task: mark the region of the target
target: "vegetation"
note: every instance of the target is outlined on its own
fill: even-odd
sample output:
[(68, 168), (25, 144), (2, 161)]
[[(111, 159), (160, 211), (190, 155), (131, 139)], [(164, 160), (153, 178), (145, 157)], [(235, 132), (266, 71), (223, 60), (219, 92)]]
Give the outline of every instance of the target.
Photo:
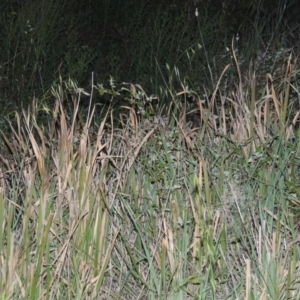
[[(31, 0), (18, 10), (2, 10), (12, 16), (6, 32), (16, 32), (5, 38), (7, 60), (3, 67), (4, 80), (0, 103), (3, 107), (0, 135), (0, 299), (300, 299), (299, 274), (300, 253), (298, 235), (300, 210), (299, 161), (300, 154), (298, 64), (297, 50), (281, 44), (283, 34), (287, 39), (284, 5), (273, 8), (277, 17), (265, 19), (263, 1), (253, 27), (236, 19), (242, 32), (250, 31), (249, 37), (231, 35), (227, 13), (228, 8), (211, 20), (209, 11), (197, 9), (186, 24), (181, 25), (179, 12), (169, 7), (178, 26), (174, 35), (170, 19), (165, 17), (149, 18), (149, 26), (142, 26), (145, 2), (128, 4), (142, 18), (123, 21), (127, 32), (140, 34), (137, 44), (129, 43), (127, 62), (119, 60), (118, 47), (104, 50), (110, 76), (108, 83), (93, 73), (89, 89), (83, 85), (91, 63), (98, 58), (92, 45), (75, 48), (69, 46), (80, 41), (80, 28), (77, 21), (64, 20), (72, 30), (68, 37), (74, 42), (65, 42), (65, 33), (55, 27), (51, 37), (43, 31), (44, 26), (57, 26), (61, 21), (61, 7), (48, 0), (43, 5), (45, 16), (51, 14), (58, 23), (52, 25), (44, 16), (38, 28), (33, 22), (37, 12)], [(102, 29), (113, 10), (112, 3), (101, 3), (105, 9)], [(76, 3), (72, 17), (76, 16), (77, 7), (85, 17), (94, 10), (91, 4), (84, 9)], [(254, 4), (239, 10), (254, 13)], [(212, 37), (222, 30), (222, 41)], [(193, 40), (186, 26), (193, 26)], [(61, 49), (54, 47), (53, 40), (59, 41)], [(296, 37), (297, 28), (288, 33)], [(192, 5), (181, 10), (187, 14)], [(109, 30), (102, 38), (111, 37)], [(158, 11), (167, 11), (157, 4)], [(153, 35), (147, 32), (152, 25)], [(8, 101), (13, 96), (19, 100)]]

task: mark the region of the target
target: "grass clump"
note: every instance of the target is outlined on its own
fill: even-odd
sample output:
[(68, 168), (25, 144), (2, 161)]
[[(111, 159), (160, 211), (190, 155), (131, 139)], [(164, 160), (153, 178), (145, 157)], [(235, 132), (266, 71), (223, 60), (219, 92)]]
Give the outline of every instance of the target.
[[(201, 96), (189, 89), (181, 82), (182, 90), (176, 90), (167, 85), (165, 93), (172, 96), (171, 105), (163, 107), (155, 106), (139, 84), (123, 84), (118, 90), (112, 80), (109, 88), (98, 85), (92, 92), (108, 98), (107, 109), (99, 111), (99, 105), (94, 106), (91, 92), (87, 110), (82, 104), (85, 92), (70, 80), (53, 86), (51, 96), (55, 104), (42, 112), (37, 109), (16, 113), (8, 133), (1, 131), (1, 149), (0, 182), (0, 271), (0, 289), (4, 298), (23, 299), (215, 299), (297, 299), (299, 295), (298, 273), (299, 255), (298, 243), (299, 199), (299, 150), (298, 112), (292, 90), (297, 90), (293, 81), (297, 73), (297, 60), (290, 56), (279, 81), (268, 75), (264, 82), (249, 68), (248, 76), (241, 72), (236, 54), (232, 49), (237, 76), (230, 89), (223, 89), (222, 83), (230, 66), (227, 66), (215, 84), (210, 100), (206, 105)], [(122, 112), (117, 111), (114, 102), (117, 97), (124, 103)], [(39, 114), (48, 112), (48, 117), (39, 122)], [(192, 97), (194, 107), (188, 106)]]

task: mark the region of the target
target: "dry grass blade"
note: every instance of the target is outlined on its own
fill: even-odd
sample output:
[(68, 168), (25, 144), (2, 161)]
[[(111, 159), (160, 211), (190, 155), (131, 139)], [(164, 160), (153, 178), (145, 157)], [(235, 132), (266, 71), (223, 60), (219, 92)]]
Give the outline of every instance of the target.
[(35, 156), (37, 160), (38, 167), (39, 173), (43, 181), (46, 182), (47, 180), (45, 176), (46, 176), (45, 163), (44, 157), (39, 147), (37, 142), (32, 133), (32, 131), (29, 131), (29, 128), (27, 128), (30, 140)]
[(53, 265), (57, 264), (56, 265), (55, 271), (52, 282), (50, 283), (50, 287), (52, 287), (51, 298), (54, 296), (55, 291), (58, 287), (55, 287), (55, 280), (57, 285), (59, 284), (60, 274), (61, 274), (64, 263), (64, 262), (67, 258), (67, 252), (69, 249), (71, 240), (82, 220), (88, 213), (89, 212), (86, 212), (82, 214), (73, 228), (71, 228), (68, 238), (63, 245), (60, 251), (54, 260)]
[(93, 297), (96, 298), (97, 294), (98, 289), (99, 290), (103, 283), (103, 279), (106, 271), (107, 271), (107, 267), (110, 260), (111, 254), (114, 248), (116, 241), (117, 238), (119, 234), (120, 230), (118, 228), (115, 233), (113, 238), (110, 242), (110, 245), (106, 252), (104, 257), (101, 262), (101, 268), (98, 276), (92, 279), (91, 278), (90, 284), (94, 284), (96, 285), (96, 289), (94, 289), (94, 293)]
[(136, 148), (133, 152), (133, 157), (132, 155), (129, 159), (129, 164), (128, 169), (129, 171), (132, 167), (132, 166), (140, 151), (140, 150), (142, 147), (147, 141), (154, 132), (156, 129), (156, 127), (154, 128), (147, 133), (143, 139)]
[[(14, 157), (18, 157), (17, 153), (14, 147), (10, 142), (8, 138), (6, 136), (2, 131), (1, 129), (0, 131), (2, 136), (4, 140), (10, 151)], [(5, 162), (5, 160), (3, 157), (2, 161)]]

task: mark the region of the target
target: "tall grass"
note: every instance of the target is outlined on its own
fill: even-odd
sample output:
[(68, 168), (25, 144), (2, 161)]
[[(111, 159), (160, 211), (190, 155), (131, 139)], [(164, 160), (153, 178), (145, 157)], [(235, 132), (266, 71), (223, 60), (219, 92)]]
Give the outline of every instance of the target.
[[(298, 111), (292, 107), (294, 101), (291, 93), (297, 65), (292, 55), (286, 62), (281, 82), (273, 80), (271, 75), (258, 84), (256, 74), (246, 75), (240, 70), (233, 44), (232, 53), (238, 76), (230, 90), (221, 88), (228, 66), (217, 81), (208, 106), (203, 105), (201, 96), (184, 88), (173, 95), (175, 102), (192, 96), (197, 106), (194, 121), (188, 121), (189, 107), (171, 105), (154, 114), (147, 114), (149, 106), (155, 111), (141, 85), (124, 84), (118, 91), (113, 83), (108, 89), (98, 85), (99, 97), (124, 97), (126, 114), (120, 115), (120, 121), (116, 124), (113, 101), (110, 108), (98, 117), (97, 106), (93, 107), (90, 99), (89, 114), (81, 112), (82, 91), (71, 81), (53, 86), (51, 96), (55, 105), (48, 110), (48, 121), (38, 122), (40, 111), (36, 109), (16, 113), (8, 134), (2, 131), (0, 177), (0, 288), (3, 299), (239, 299), (295, 299), (299, 297), (298, 271), (299, 257), (298, 236), (299, 202), (298, 169), (299, 133), (297, 127)], [(65, 107), (65, 102), (74, 103), (72, 108)]]
[[(46, 18), (41, 18), (41, 26), (37, 27), (37, 11), (29, 7), (10, 19), (12, 28), (6, 23), (8, 61), (20, 62), (7, 65), (5, 78), (18, 79), (18, 85), (9, 85), (11, 95), (27, 98), (26, 82), (17, 78), (27, 78), (30, 93), (39, 86), (48, 102), (39, 102), (35, 96), (29, 108), (10, 115), (0, 131), (0, 290), (2, 299), (298, 299), (300, 295), (298, 279), (299, 273), (299, 171), (298, 88), (297, 84), (298, 62), (294, 53), (283, 51), (272, 56), (272, 36), (268, 42), (271, 57), (263, 56), (249, 62), (254, 50), (245, 51), (235, 39), (224, 56), (220, 55), (224, 46), (229, 48), (225, 14), (211, 16), (205, 9), (197, 11), (197, 17), (184, 24), (182, 11), (160, 6), (155, 19), (147, 19), (147, 26), (143, 26), (144, 3), (134, 11), (139, 18), (130, 20), (128, 27), (116, 26), (123, 46), (105, 53), (110, 72), (120, 77), (127, 72), (129, 83), (116, 84), (112, 76), (108, 86), (92, 83), (92, 91), (85, 91), (73, 81), (61, 79), (49, 89), (45, 88), (41, 68), (55, 48), (43, 50), (50, 40), (63, 38), (59, 29), (50, 28), (56, 35), (50, 36), (45, 33), (49, 25)], [(74, 46), (63, 54), (67, 70), (75, 77), (81, 76), (93, 56), (88, 47), (74, 53)], [(280, 25), (272, 20), (253, 24), (257, 39), (270, 27)], [(61, 21), (58, 7), (49, 2), (42, 14), (53, 13), (52, 18)], [(155, 91), (149, 96), (142, 85), (132, 82), (139, 78), (147, 85), (150, 81)], [(214, 38), (216, 29), (209, 20), (213, 20), (222, 28), (222, 41)], [(77, 40), (77, 32), (69, 36), (72, 46)], [(123, 51), (126, 59), (122, 60), (118, 54)], [(282, 19), (284, 11), (280, 9), (278, 19)], [(21, 56), (10, 56), (13, 51)], [(34, 68), (25, 68), (33, 62)]]

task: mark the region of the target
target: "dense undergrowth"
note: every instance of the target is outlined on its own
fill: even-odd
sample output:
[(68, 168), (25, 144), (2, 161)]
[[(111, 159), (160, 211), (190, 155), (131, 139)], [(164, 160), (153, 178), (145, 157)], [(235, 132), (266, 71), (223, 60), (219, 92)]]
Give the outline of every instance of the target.
[[(273, 80), (270, 74), (258, 85), (254, 71), (249, 78), (239, 73), (238, 60), (235, 61), (240, 80), (235, 81), (234, 88), (227, 91), (220, 88), (227, 66), (217, 82), (209, 103), (205, 104), (200, 96), (184, 88), (173, 95), (170, 106), (156, 110), (140, 85), (124, 84), (118, 90), (112, 81), (110, 87), (96, 86), (92, 92), (110, 97), (111, 106), (104, 110), (92, 105), (93, 97), (70, 80), (52, 87), (53, 108), (39, 110), (34, 102), (30, 110), (15, 114), (10, 123), (10, 133), (2, 132), (1, 155), (0, 198), (0, 251), (1, 265), (0, 288), (3, 299), (262, 299), (297, 299), (300, 295), (298, 279), (299, 250), (298, 243), (299, 213), (299, 132), (297, 128), (299, 111), (295, 107), (298, 97), (296, 85), (297, 61), (291, 53), (285, 63), (285, 68), (280, 82)], [(115, 121), (114, 97), (123, 97), (125, 112), (119, 113), (119, 122)], [(85, 96), (90, 99), (86, 110), (81, 105)], [(188, 106), (191, 96), (195, 106)], [(64, 106), (72, 101), (73, 107)]]
[[(8, 58), (2, 68), (0, 104), (3, 115), (0, 122), (0, 299), (280, 299), (300, 299), (299, 274), (300, 253), (298, 231), (300, 222), (299, 118), (298, 47), (289, 45), (297, 38), (298, 28), (287, 26), (285, 5), (269, 6), (270, 14), (250, 1), (245, 10), (256, 17), (251, 27), (246, 21), (240, 24), (241, 36), (232, 35), (227, 14), (212, 14), (203, 8), (191, 13), (192, 5), (183, 8), (182, 12), (189, 12), (189, 22), (181, 23), (185, 15), (176, 10), (177, 1), (170, 7), (158, 6), (160, 14), (146, 20), (144, 6), (131, 1), (131, 14), (138, 17), (119, 25), (101, 37), (105, 40), (122, 40), (103, 51), (106, 59), (98, 61), (100, 69), (107, 64), (106, 72), (111, 75), (108, 83), (96, 72), (89, 76), (87, 70), (97, 56), (91, 44), (84, 48), (71, 47), (79, 44), (80, 28), (75, 18), (67, 24), (75, 30), (67, 36), (56, 28), (63, 20), (57, 2), (48, 1), (41, 15), (51, 15), (57, 23), (50, 24), (46, 18), (39, 18), (33, 2), (27, 1), (24, 10), (13, 8), (4, 31), (9, 34), (2, 45)], [(112, 3), (107, 3), (103, 21), (105, 25), (111, 12), (120, 13)], [(88, 16), (94, 9), (88, 5), (77, 17)], [(50, 44), (53, 38), (60, 45), (59, 49)], [(168, 13), (173, 14), (176, 26), (171, 22)], [(234, 15), (234, 23), (243, 16)], [(56, 35), (46, 35), (51, 28)]]

